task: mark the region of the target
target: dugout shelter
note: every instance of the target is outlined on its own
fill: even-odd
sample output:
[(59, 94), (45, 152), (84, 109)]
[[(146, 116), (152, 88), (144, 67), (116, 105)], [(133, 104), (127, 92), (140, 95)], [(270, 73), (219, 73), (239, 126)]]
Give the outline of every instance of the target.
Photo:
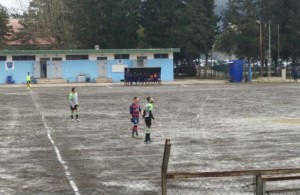
[(124, 75), (124, 83), (125, 85), (142, 84), (160, 84), (161, 82), (161, 67), (134, 67), (132, 68), (125, 68)]

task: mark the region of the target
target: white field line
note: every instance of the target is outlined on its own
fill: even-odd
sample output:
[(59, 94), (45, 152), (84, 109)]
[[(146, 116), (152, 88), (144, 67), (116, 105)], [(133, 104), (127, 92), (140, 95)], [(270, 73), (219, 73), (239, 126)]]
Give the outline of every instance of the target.
[(35, 104), (36, 108), (36, 109), (41, 116), (42, 120), (46, 130), (47, 130), (47, 136), (53, 147), (56, 153), (57, 157), (58, 160), (63, 167), (63, 168), (65, 172), (66, 177), (73, 190), (75, 194), (76, 195), (80, 195), (78, 188), (75, 182), (72, 177), (71, 172), (70, 174), (69, 168), (66, 163), (63, 159), (60, 152), (55, 143), (53, 139), (52, 138), (50, 128), (47, 124), (44, 116), (41, 112), (39, 108), (39, 106), (36, 101), (31, 90), (30, 89), (31, 96)]

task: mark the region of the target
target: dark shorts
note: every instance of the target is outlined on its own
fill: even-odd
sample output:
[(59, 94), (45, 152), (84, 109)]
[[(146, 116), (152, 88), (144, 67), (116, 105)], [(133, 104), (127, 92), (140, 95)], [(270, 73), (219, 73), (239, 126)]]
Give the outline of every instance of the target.
[(153, 119), (149, 117), (145, 117), (145, 123), (148, 128), (152, 127), (151, 126), (152, 120)]
[(79, 110), (78, 109), (78, 105), (73, 106), (75, 107), (70, 106), (71, 111)]
[(134, 125), (138, 125), (139, 121), (139, 117), (132, 117), (131, 119), (131, 123)]

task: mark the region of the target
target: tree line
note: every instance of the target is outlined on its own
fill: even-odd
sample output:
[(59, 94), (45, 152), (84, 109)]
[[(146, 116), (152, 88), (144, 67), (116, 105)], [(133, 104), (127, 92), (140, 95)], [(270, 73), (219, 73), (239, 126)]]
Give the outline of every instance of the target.
[[(243, 58), (251, 59), (254, 61), (261, 61), (263, 66), (268, 63), (276, 66), (280, 65), (280, 61), (292, 61), (292, 65), (299, 65), (300, 49), (300, 1), (296, 0), (230, 0), (222, 15), (223, 29), (216, 39), (216, 45), (217, 49), (229, 54), (236, 54), (238, 57)], [(271, 58), (272, 62), (268, 62), (268, 55), (271, 50)], [(269, 48), (269, 41), (271, 44), (271, 48)]]
[(266, 57), (268, 50), (268, 24), (271, 23), (272, 57), (273, 61), (278, 62), (278, 59), (292, 59), (293, 63), (297, 63), (300, 53), (300, 0), (229, 0), (225, 9), (219, 17), (214, 12), (215, 4), (214, 0), (91, 0), (31, 0), (29, 6), (23, 14), (14, 13), (8, 14), (7, 9), (0, 5), (0, 49), (8, 48), (7, 41), (7, 35), (11, 32), (11, 28), (7, 26), (9, 17), (19, 18), (23, 28), (14, 36), (23, 43), (17, 48), (28, 49), (39, 49), (38, 40), (42, 38), (51, 43), (47, 49), (92, 49), (98, 44), (100, 49), (151, 48), (181, 48), (181, 53), (177, 55), (177, 59), (184, 59), (188, 62), (198, 58), (202, 54), (208, 59), (212, 50), (216, 50), (242, 58), (261, 60)]

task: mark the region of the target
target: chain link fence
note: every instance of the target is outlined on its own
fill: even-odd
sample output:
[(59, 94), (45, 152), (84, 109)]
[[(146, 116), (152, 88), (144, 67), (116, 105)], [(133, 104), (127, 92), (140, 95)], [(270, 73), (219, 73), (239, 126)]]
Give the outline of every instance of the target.
[[(182, 78), (187, 78), (192, 77), (200, 79), (210, 79), (225, 80), (229, 80), (229, 65), (225, 63), (219, 63), (216, 65), (201, 66), (197, 64), (184, 64), (179, 66), (175, 66), (174, 69), (174, 74), (175, 78), (179, 79)], [(293, 78), (293, 71), (291, 66), (287, 67), (278, 66), (271, 66), (270, 69), (270, 76), (280, 78), (284, 75), (282, 75), (282, 70), (285, 69), (285, 78), (288, 79), (292, 80)], [(268, 77), (269, 73), (268, 72), (268, 67), (263, 67), (261, 70), (261, 67), (257, 65), (251, 64), (252, 75), (252, 79), (257, 79), (261, 77)], [(245, 63), (247, 64), (244, 64), (243, 73), (243, 81), (248, 81), (249, 64)], [(299, 74), (299, 69), (298, 72), (298, 78), (300, 77)]]
[[(168, 195), (166, 194), (175, 195), (224, 195), (222, 194), (231, 195), (284, 195), (300, 194), (300, 168), (288, 169), (258, 170), (231, 171), (215, 172), (168, 172), (168, 167), (171, 145), (170, 140), (167, 138), (165, 145), (164, 154), (161, 173), (162, 177), (162, 195)], [(287, 183), (292, 182), (294, 183)]]
[(243, 194), (248, 195), (254, 195), (254, 186), (253, 177), (249, 176), (245, 176), (243, 177), (233, 177), (211, 178), (207, 178), (185, 179), (178, 179), (168, 180), (168, 194), (177, 195), (187, 195), (185, 194), (194, 195), (224, 195), (222, 194), (231, 195), (229, 194), (235, 195), (239, 195)]
[(85, 195), (161, 195), (161, 185), (160, 178), (156, 178), (158, 179), (144, 180), (115, 180), (105, 181), (98, 183), (99, 187), (95, 188), (86, 188), (82, 187), (80, 190), (80, 194)]

